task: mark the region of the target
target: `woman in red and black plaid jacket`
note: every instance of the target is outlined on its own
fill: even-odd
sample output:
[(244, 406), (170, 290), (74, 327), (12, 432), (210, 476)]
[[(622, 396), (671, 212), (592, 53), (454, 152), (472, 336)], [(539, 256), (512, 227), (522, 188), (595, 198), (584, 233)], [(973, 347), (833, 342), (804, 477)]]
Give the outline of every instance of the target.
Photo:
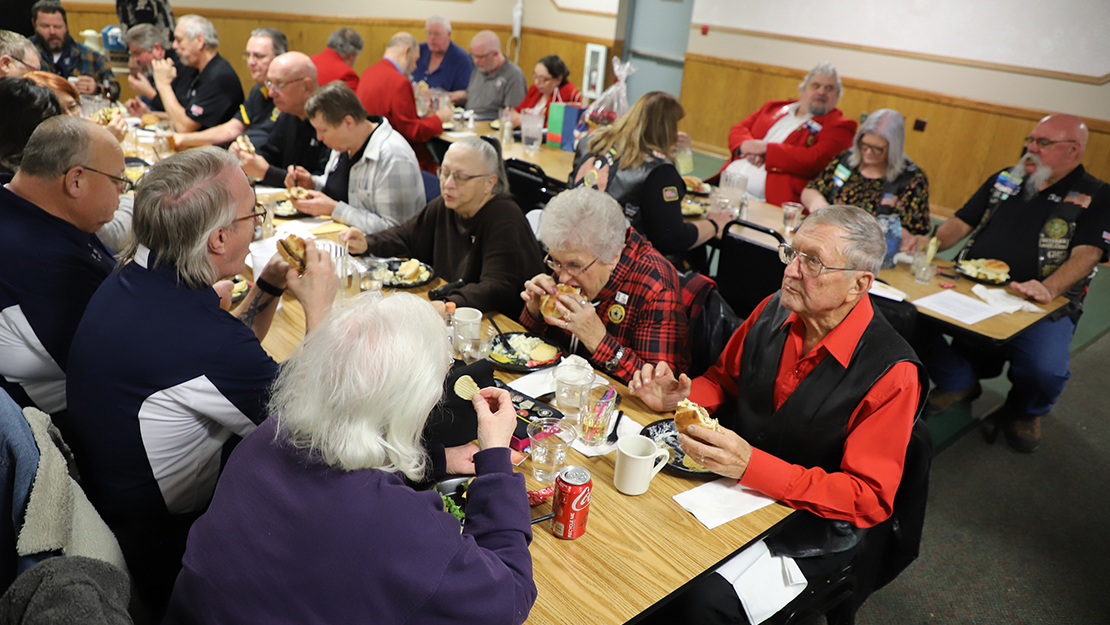
[[(578, 353), (616, 379), (626, 383), (645, 362), (666, 361), (678, 371), (685, 371), (689, 365), (688, 327), (676, 270), (648, 241), (627, 224), (622, 209), (612, 197), (594, 189), (580, 187), (560, 193), (544, 210), (538, 236), (548, 253), (545, 259), (555, 275), (541, 274), (526, 282), (521, 298), (527, 303), (520, 322), (530, 331), (569, 344), (572, 336), (579, 340)], [(541, 296), (556, 293), (557, 282), (580, 288), (582, 294), (566, 293), (558, 296), (556, 307), (559, 316), (543, 316), (540, 310)]]

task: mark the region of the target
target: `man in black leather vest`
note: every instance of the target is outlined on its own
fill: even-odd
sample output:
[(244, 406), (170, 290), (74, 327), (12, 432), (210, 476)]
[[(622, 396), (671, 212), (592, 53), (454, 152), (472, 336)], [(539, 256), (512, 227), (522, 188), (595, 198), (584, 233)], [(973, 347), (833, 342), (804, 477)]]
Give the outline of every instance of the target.
[(1013, 385), (996, 419), (1012, 448), (1029, 454), (1037, 448), (1041, 439), (1040, 418), (1051, 410), (1070, 377), (1069, 352), (1071, 339), (1082, 310), (1082, 303), (1097, 264), (1107, 260), (1110, 240), (1110, 185), (1087, 173), (1081, 164), (1089, 133), (1081, 118), (1071, 115), (1051, 115), (1041, 120), (1025, 140), (1026, 152), (1015, 167), (993, 174), (957, 214), (938, 228), (937, 233), (942, 251), (970, 235), (959, 259), (1001, 259), (1010, 265), (1011, 288), (1037, 303), (1046, 303), (1063, 294), (1070, 302), (1002, 346), (985, 346), (966, 337), (955, 337), (950, 347), (938, 333), (922, 355), (936, 388), (930, 399), (930, 412), (938, 412), (957, 402), (979, 396), (979, 379), (998, 376), (1007, 360), (1010, 364), (1008, 376)]
[[(645, 365), (628, 386), (652, 409), (670, 411), (686, 396), (714, 413), (721, 423), (718, 432), (694, 426), (678, 437), (686, 453), (708, 469), (805, 512), (775, 539), (765, 541), (771, 555), (793, 558), (812, 588), (854, 558), (867, 531), (891, 516), (914, 420), (924, 401), (926, 377), (911, 348), (871, 306), (867, 293), (884, 257), (885, 241), (876, 219), (856, 207), (834, 206), (815, 211), (802, 225), (791, 246), (779, 246), (786, 267), (782, 289), (763, 302), (733, 336), (714, 368), (692, 382), (684, 373), (677, 378), (667, 365)], [(745, 623), (749, 615), (790, 608), (790, 604), (753, 605), (738, 592), (744, 582), (728, 562), (677, 601), (670, 618), (699, 623)], [(804, 602), (809, 594), (799, 589), (795, 603)]]

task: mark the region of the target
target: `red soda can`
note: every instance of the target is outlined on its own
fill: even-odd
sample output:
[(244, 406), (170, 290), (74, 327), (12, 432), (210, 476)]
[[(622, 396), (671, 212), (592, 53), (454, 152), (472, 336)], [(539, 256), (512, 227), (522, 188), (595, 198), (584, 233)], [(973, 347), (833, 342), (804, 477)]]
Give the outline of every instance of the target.
[(553, 502), (553, 511), (555, 515), (552, 524), (552, 531), (555, 536), (564, 539), (575, 539), (585, 534), (587, 517), (589, 510), (592, 488), (592, 480), (588, 470), (578, 466), (567, 466), (558, 473), (555, 483), (555, 492)]

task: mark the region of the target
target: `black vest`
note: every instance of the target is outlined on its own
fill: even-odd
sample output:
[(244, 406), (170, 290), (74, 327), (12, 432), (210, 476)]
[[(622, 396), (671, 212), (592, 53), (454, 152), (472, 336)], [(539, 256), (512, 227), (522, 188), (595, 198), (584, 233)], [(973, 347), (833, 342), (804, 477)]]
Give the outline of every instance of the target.
[[(601, 190), (617, 200), (631, 226), (637, 227), (641, 219), (641, 188), (649, 175), (654, 169), (669, 162), (665, 159), (649, 154), (638, 168), (621, 169), (616, 158), (616, 151), (612, 149), (601, 155), (590, 154), (587, 149), (588, 137), (583, 137), (578, 144), (568, 187), (586, 186)], [(589, 167), (583, 168), (589, 162)]]
[[(735, 404), (723, 414), (717, 415), (722, 425), (734, 431), (755, 447), (793, 464), (821, 468), (828, 472), (840, 471), (849, 418), (875, 383), (898, 362), (911, 362), (916, 366), (921, 387), (918, 410), (923, 406), (928, 387), (927, 374), (912, 349), (877, 310), (859, 341), (846, 369), (829, 354), (805, 377), (778, 410), (774, 410), (773, 392), (779, 364), (790, 327), (782, 326), (791, 312), (780, 305), (781, 291), (773, 296), (745, 338), (737, 387), (739, 391)], [(776, 552), (799, 557), (841, 552), (856, 546), (864, 531), (846, 522), (823, 519), (804, 512), (812, 518), (800, 535), (787, 537), (794, 547)]]

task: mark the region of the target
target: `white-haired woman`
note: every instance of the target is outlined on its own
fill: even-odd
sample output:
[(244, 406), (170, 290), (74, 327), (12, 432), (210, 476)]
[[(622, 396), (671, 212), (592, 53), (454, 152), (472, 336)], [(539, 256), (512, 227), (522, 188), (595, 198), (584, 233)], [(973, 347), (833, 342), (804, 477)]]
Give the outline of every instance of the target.
[[(526, 305), (520, 321), (529, 331), (558, 339), (568, 345), (572, 336), (579, 340), (581, 354), (597, 367), (625, 383), (646, 362), (664, 361), (683, 372), (690, 364), (690, 352), (687, 340), (687, 324), (676, 270), (645, 238), (627, 224), (619, 204), (606, 193), (585, 186), (559, 193), (545, 208), (539, 232), (540, 240), (548, 251), (545, 261), (554, 272), (540, 274), (527, 281), (521, 296)], [(557, 283), (580, 288), (581, 294), (558, 294), (557, 316), (543, 316), (540, 308), (542, 296), (557, 293)]]
[[(431, 265), (438, 276), (449, 282), (462, 279), (465, 285), (447, 297), (447, 301), (485, 311), (497, 311), (515, 317), (520, 311), (519, 289), (526, 279), (543, 269), (542, 255), (533, 233), (522, 211), (511, 198), (499, 144), (494, 140), (466, 138), (451, 145), (444, 157), (439, 174), (443, 194), (429, 203), (415, 216), (398, 226), (368, 236), (353, 227), (339, 234), (340, 243), (348, 242), (351, 253), (367, 252), (380, 257), (412, 257)], [(444, 302), (434, 302), (442, 313)]]
[(926, 235), (931, 229), (928, 195), (928, 181), (924, 172), (904, 154), (905, 133), (903, 115), (891, 109), (879, 109), (870, 114), (856, 133), (853, 146), (833, 159), (821, 174), (807, 185), (801, 195), (802, 203), (811, 211), (833, 204), (857, 206), (877, 216), (891, 214), (899, 216), (903, 227), (902, 250), (912, 250), (916, 244), (915, 235)]
[(428, 413), (439, 399), (451, 360), (440, 317), (425, 300), (403, 293), (387, 297), (368, 293), (334, 312), (307, 337), (300, 352), (285, 363), (271, 395), (271, 418), (240, 444), (228, 462), (208, 510), (193, 527), (165, 623), (523, 623), (536, 596), (528, 545), (531, 539), (530, 516), (523, 475), (513, 472), (508, 449), (516, 418), (506, 390), (486, 388), (472, 400), (478, 416), (478, 452), (473, 456), (477, 476), (468, 489), (467, 518), (461, 529), (436, 492), (415, 492), (402, 478), (421, 479), (428, 461), (419, 441)]

